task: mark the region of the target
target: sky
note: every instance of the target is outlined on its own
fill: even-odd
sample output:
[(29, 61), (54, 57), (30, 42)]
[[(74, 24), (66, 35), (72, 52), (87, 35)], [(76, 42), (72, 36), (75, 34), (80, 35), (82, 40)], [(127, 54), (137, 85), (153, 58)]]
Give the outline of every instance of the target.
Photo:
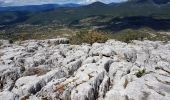
[(71, 3), (82, 4), (89, 4), (93, 2), (100, 1), (105, 3), (118, 2), (127, 1), (125, 0), (0, 0), (0, 6), (17, 6), (30, 5), (34, 5), (49, 4), (56, 4), (54, 3), (59, 4)]

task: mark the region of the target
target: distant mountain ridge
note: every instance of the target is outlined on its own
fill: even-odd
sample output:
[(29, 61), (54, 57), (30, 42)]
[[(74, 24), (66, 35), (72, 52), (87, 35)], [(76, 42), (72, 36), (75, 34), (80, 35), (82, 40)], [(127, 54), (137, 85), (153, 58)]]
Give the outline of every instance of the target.
[(78, 7), (82, 5), (78, 4), (69, 3), (67, 4), (62, 4), (64, 5), (56, 4), (50, 4), (38, 5), (34, 5), (20, 6), (16, 6), (4, 7), (0, 7), (0, 12), (15, 11), (26, 11), (30, 12), (45, 11), (52, 10), (63, 7)]
[(170, 0), (128, 0), (129, 2), (142, 3), (152, 3), (160, 5), (162, 4), (166, 4), (170, 2)]
[[(162, 2), (158, 0), (130, 0), (127, 2), (106, 4), (101, 2), (95, 2), (91, 4), (87, 5), (70, 4), (60, 5), (53, 4), (34, 6), (25, 6), (16, 8), (14, 7), (11, 11), (11, 7), (9, 10), (3, 12), (3, 9), (1, 9), (0, 18), (0, 25), (12, 25), (21, 24), (42, 25), (50, 25), (54, 24), (57, 25), (78, 26), (88, 26), (86, 27), (102, 25), (113, 26), (118, 26), (122, 27), (129, 24), (126, 23), (135, 23), (134, 27), (138, 26), (142, 27), (147, 26), (153, 27), (152, 23), (155, 23), (154, 28), (160, 29), (159, 28), (159, 26), (164, 27), (170, 26), (170, 7), (169, 0), (165, 2), (166, 1)], [(142, 22), (148, 23), (146, 22), (150, 23), (152, 24), (147, 25)], [(159, 23), (155, 22), (159, 20)], [(153, 20), (150, 22), (147, 21)], [(21, 8), (23, 9), (18, 9)]]
[(155, 3), (160, 4), (165, 4), (170, 2), (170, 0), (153, 0)]
[[(46, 11), (53, 10), (59, 8), (64, 7), (68, 8), (66, 7), (76, 7), (85, 6), (85, 5), (70, 3), (66, 4), (48, 4), (38, 5), (34, 5), (18, 6), (2, 7), (0, 7), (0, 12), (6, 12), (10, 11), (8, 12), (19, 11), (24, 11), (31, 12)], [(153, 3), (158, 5), (165, 4), (169, 3), (170, 1), (170, 0), (129, 0), (126, 2), (122, 2), (125, 3), (134, 3), (136, 4), (139, 3), (137, 4), (141, 3), (139, 4), (144, 3)], [(121, 3), (113, 3), (115, 2), (108, 4), (106, 4), (102, 2), (96, 1), (98, 2), (95, 2), (86, 6), (91, 7), (107, 6), (110, 5), (110, 6), (114, 6), (118, 4), (123, 4)]]

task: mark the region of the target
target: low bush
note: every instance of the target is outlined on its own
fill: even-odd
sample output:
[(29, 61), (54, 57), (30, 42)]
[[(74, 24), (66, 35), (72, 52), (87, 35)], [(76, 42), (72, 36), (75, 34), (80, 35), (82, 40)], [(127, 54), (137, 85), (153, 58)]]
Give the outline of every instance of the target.
[(145, 32), (138, 30), (127, 29), (122, 31), (121, 31), (113, 35), (113, 37), (114, 39), (128, 43), (129, 43), (133, 40), (138, 40), (143, 41), (144, 39), (148, 39), (150, 36), (150, 34), (146, 33), (148, 32)]
[(0, 46), (4, 45), (3, 44), (0, 40)]
[(70, 38), (71, 42), (71, 44), (80, 44), (85, 43), (92, 44), (96, 42), (101, 43), (105, 42), (109, 39), (109, 35), (108, 37), (107, 33), (105, 33), (97, 31), (80, 31), (82, 32), (78, 33), (74, 36)]
[(139, 78), (146, 74), (146, 70), (144, 69), (142, 70), (138, 70), (138, 71), (135, 75)]
[(13, 44), (14, 42), (11, 38), (9, 41), (9, 44)]

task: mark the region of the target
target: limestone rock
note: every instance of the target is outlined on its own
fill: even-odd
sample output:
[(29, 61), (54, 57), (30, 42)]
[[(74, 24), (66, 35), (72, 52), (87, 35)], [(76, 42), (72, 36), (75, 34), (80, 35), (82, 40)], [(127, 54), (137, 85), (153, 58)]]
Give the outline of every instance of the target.
[(129, 44), (114, 40), (109, 40), (105, 43), (95, 43), (91, 45), (86, 44), (78, 45), (70, 45), (68, 39), (62, 38), (57, 39), (39, 40), (29, 40), (20, 42), (16, 42), (12, 44), (5, 40), (0, 40), (1, 45), (0, 46), (0, 100), (169, 100), (170, 96), (170, 42), (164, 43), (160, 41), (134, 41)]
[(19, 100), (19, 96), (9, 91), (2, 91), (4, 92), (0, 92), (0, 100)]

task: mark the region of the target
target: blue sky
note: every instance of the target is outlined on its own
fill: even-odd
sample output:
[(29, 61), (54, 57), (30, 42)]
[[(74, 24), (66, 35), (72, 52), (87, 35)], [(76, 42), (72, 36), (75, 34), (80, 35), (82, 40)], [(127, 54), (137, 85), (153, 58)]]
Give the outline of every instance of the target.
[(15, 6), (30, 5), (36, 5), (54, 3), (60, 4), (69, 3), (86, 4), (88, 4), (93, 2), (100, 1), (105, 3), (116, 2), (127, 1), (125, 0), (0, 0), (0, 6)]

